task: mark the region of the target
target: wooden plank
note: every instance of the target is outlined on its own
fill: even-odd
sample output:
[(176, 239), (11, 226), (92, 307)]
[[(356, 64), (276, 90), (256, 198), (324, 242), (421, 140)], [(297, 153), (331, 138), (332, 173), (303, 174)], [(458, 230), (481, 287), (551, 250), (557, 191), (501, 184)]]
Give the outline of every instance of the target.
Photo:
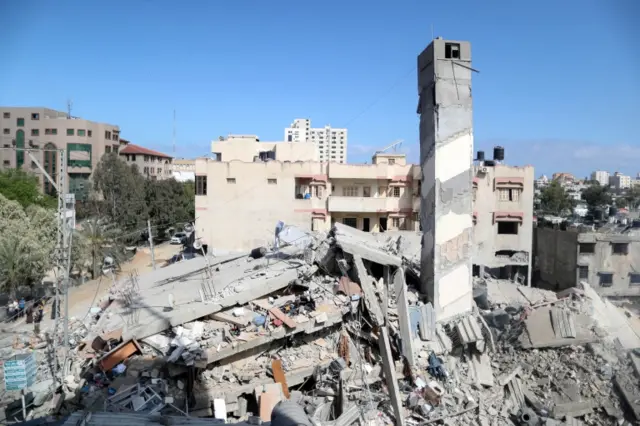
[(273, 315), (273, 316), (281, 321), (290, 328), (296, 328), (297, 324), (294, 320), (285, 315), (279, 308), (275, 307), (269, 310), (269, 313)]
[(272, 369), (275, 383), (281, 383), (283, 393), (286, 399), (290, 399), (290, 395), (284, 371), (282, 365), (282, 361), (278, 359), (272, 361)]
[(121, 344), (105, 355), (100, 359), (100, 366), (102, 370), (106, 372), (127, 359), (132, 355), (138, 352), (142, 353), (142, 349), (138, 343), (134, 338), (128, 341)]

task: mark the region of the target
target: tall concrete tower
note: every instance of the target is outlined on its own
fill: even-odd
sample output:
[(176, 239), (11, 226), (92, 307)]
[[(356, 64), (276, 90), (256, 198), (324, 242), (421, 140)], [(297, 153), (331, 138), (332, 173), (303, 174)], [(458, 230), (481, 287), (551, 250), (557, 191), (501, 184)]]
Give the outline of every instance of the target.
[(423, 232), (421, 259), (421, 290), (434, 305), (438, 322), (471, 310), (472, 304), (472, 273), (471, 250), (473, 231), (472, 196), (473, 134), (472, 118), (471, 65), (471, 50), (469, 42), (444, 40), (438, 37), (418, 57), (418, 78), (420, 126), (421, 202), (420, 220)]

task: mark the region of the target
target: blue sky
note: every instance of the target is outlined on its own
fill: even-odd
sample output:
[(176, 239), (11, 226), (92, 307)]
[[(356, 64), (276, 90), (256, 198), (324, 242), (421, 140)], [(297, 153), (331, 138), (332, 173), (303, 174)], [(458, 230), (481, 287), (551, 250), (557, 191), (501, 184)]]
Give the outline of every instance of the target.
[(486, 1), (327, 1), (180, 1), (149, 0), (96, 2), (78, 1), (0, 1), (0, 39), (2, 55), (0, 70), (0, 105), (44, 106), (65, 110), (67, 98), (73, 99), (73, 115), (120, 125), (124, 139), (170, 153), (173, 109), (177, 110), (177, 156), (196, 156), (208, 153), (210, 140), (229, 133), (256, 134), (263, 140), (283, 140), (283, 130), (296, 118), (310, 118), (314, 126), (330, 125), (349, 128), (349, 162), (369, 161), (372, 153), (398, 139), (405, 139), (402, 148), (415, 161), (419, 157), (417, 104), (416, 57), (434, 36), (472, 41), (473, 66), (480, 71), (473, 81), (476, 150), (503, 144), (509, 164), (534, 164), (537, 174), (567, 171), (582, 176), (597, 168), (634, 174), (640, 172), (640, 141), (636, 125), (640, 119), (640, 54), (638, 49), (640, 4), (637, 0)]

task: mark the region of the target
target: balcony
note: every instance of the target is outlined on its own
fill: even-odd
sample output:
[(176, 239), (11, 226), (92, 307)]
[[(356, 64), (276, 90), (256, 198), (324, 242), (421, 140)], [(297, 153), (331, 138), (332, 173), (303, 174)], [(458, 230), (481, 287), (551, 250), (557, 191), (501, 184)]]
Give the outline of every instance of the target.
[(383, 197), (379, 198), (371, 197), (356, 197), (334, 196), (329, 196), (329, 212), (347, 212), (370, 213), (376, 213), (397, 212), (413, 209), (412, 200), (405, 197), (398, 198), (394, 197)]
[(296, 199), (293, 201), (294, 205), (294, 210), (299, 211), (325, 211), (327, 207), (326, 199), (322, 199), (317, 197), (312, 197), (307, 199)]
[(329, 212), (360, 212), (365, 213), (386, 212), (387, 210), (386, 198), (360, 197), (330, 196), (329, 199), (328, 208)]

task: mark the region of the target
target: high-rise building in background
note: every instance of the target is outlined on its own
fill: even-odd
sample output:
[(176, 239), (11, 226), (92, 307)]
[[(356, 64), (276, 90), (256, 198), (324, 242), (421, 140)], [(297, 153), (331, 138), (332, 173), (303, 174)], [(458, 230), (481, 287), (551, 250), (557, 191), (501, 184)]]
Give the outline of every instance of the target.
[(631, 177), (615, 171), (615, 175), (609, 177), (609, 185), (617, 190), (621, 190), (630, 188), (631, 184)]
[(599, 182), (600, 185), (603, 186), (609, 185), (609, 179), (610, 175), (608, 171), (606, 171), (599, 170), (591, 173), (591, 180)]
[(322, 128), (312, 128), (310, 119), (295, 119), (289, 128), (285, 128), (284, 141), (289, 142), (311, 142), (316, 144), (318, 156), (318, 160), (322, 162), (330, 162), (347, 163), (347, 129), (341, 128), (333, 128), (328, 125)]

